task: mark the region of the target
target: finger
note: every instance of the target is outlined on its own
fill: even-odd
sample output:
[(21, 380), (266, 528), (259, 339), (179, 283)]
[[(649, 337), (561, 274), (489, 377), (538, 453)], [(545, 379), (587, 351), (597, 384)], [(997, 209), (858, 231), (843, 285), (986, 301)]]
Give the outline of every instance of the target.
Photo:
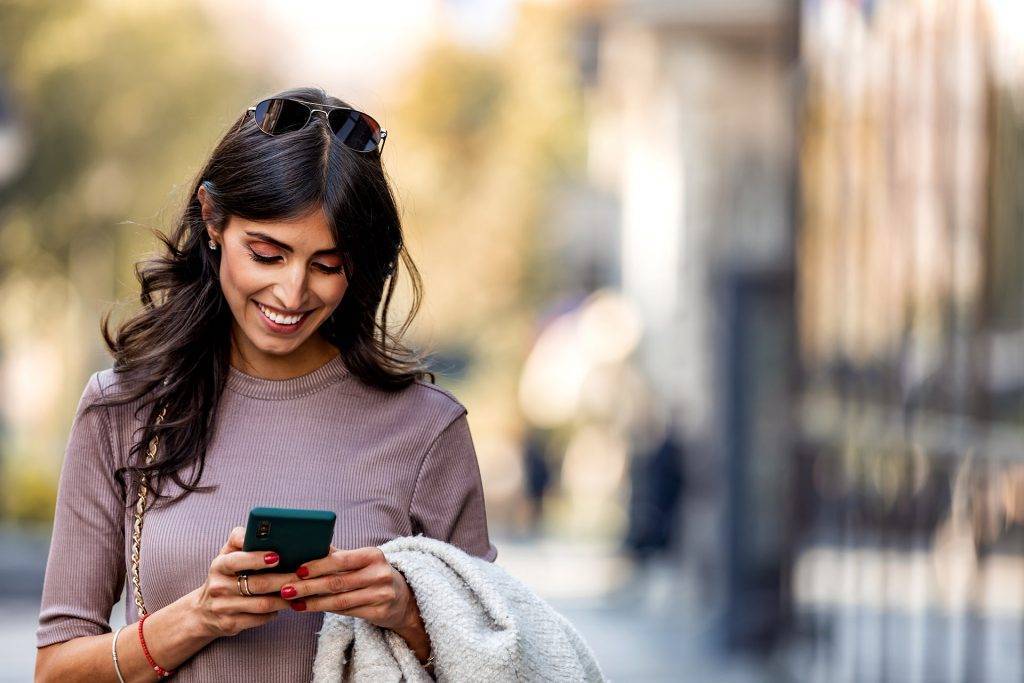
[(379, 587), (372, 587), (331, 595), (320, 595), (291, 601), (290, 606), (294, 611), (323, 611), (346, 612), (353, 610), (364, 609), (386, 603), (393, 597), (386, 589)]
[(300, 581), (299, 577), (294, 573), (272, 572), (256, 574), (249, 575), (247, 582), (251, 593), (258, 594), (278, 594), (285, 585), (294, 585)]
[(250, 618), (253, 623), (253, 628), (268, 623), (278, 616), (281, 611), (274, 611), (269, 613), (252, 615)]
[(218, 605), (219, 610), (234, 613), (244, 613), (261, 614), (275, 612), (284, 609), (291, 609), (288, 601), (274, 595), (264, 595), (256, 597), (249, 597), (243, 596), (222, 598)]
[(223, 554), (238, 550), (242, 550), (244, 543), (245, 527), (237, 526), (232, 529), (226, 542), (222, 547), (220, 553)]
[(230, 629), (222, 633), (222, 635), (233, 636), (245, 630), (261, 626), (271, 622), (280, 615), (281, 611), (276, 611), (267, 613), (232, 613), (231, 624)]
[[(319, 576), (344, 571), (351, 571), (360, 569), (374, 562), (387, 561), (383, 552), (377, 547), (370, 546), (351, 550), (336, 549), (323, 558), (304, 563), (297, 571), (297, 574), (306, 580)], [(303, 573), (302, 568), (303, 566), (307, 571)]]
[(246, 529), (242, 526), (235, 526), (231, 532), (228, 541), (231, 546), (232, 550), (242, 550), (244, 545), (244, 541)]
[[(292, 582), (287, 582), (280, 587), (281, 596), (288, 599), (300, 598), (313, 595), (326, 595), (354, 591), (364, 588), (384, 584), (389, 577), (385, 577), (379, 569), (378, 565), (374, 564), (359, 570), (344, 572), (338, 572), (319, 577)], [(294, 593), (286, 589), (293, 588)]]
[[(226, 575), (233, 575), (244, 570), (259, 569), (275, 566), (279, 563), (280, 559), (276, 553), (260, 550), (262, 551), (235, 551), (217, 556), (211, 564), (211, 569)], [(267, 559), (272, 559), (272, 562), (267, 562)]]

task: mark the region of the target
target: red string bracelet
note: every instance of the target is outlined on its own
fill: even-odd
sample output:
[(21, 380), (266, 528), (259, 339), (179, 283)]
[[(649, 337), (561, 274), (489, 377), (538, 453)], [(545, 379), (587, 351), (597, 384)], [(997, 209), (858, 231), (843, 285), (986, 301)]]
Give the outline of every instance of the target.
[(146, 613), (142, 617), (138, 623), (138, 632), (142, 648), (145, 656), (148, 662), (160, 678), (161, 677), (168, 677), (175, 673), (174, 670), (166, 670), (156, 664), (151, 655), (146, 644), (143, 633), (143, 623), (150, 614)]

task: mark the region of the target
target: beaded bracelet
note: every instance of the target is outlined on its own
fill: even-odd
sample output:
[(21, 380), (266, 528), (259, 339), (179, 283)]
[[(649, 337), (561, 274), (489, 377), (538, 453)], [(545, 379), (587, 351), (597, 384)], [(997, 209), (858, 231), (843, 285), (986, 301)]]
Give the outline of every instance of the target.
[(138, 632), (142, 648), (147, 661), (157, 674), (160, 677), (168, 677), (175, 673), (174, 670), (166, 670), (155, 663), (149, 651), (143, 635), (143, 623), (150, 614), (146, 613), (142, 617), (138, 623)]

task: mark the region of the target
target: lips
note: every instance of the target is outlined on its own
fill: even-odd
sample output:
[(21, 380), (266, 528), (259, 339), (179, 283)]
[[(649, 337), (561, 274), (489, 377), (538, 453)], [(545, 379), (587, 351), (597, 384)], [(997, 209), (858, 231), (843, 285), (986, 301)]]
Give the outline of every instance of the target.
[(259, 303), (254, 301), (260, 317), (266, 327), (272, 332), (283, 334), (288, 334), (293, 333), (302, 327), (306, 320), (310, 317), (311, 311), (304, 312), (300, 320), (292, 324), (283, 324), (273, 321), (265, 315)]

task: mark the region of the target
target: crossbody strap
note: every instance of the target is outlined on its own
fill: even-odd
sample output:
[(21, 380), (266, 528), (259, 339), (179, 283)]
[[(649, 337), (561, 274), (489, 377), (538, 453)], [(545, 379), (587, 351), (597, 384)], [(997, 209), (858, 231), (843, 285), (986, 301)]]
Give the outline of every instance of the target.
[[(135, 604), (140, 617), (147, 614), (144, 604), (141, 589), (139, 569), (144, 508), (148, 492), (147, 474), (141, 473), (138, 498), (136, 503), (131, 556), (131, 580), (133, 587)], [(158, 445), (158, 436), (155, 435), (150, 443), (148, 452), (144, 464), (149, 465), (155, 457)], [(165, 405), (158, 417), (155, 424), (159, 424), (163, 421), (167, 409)]]

